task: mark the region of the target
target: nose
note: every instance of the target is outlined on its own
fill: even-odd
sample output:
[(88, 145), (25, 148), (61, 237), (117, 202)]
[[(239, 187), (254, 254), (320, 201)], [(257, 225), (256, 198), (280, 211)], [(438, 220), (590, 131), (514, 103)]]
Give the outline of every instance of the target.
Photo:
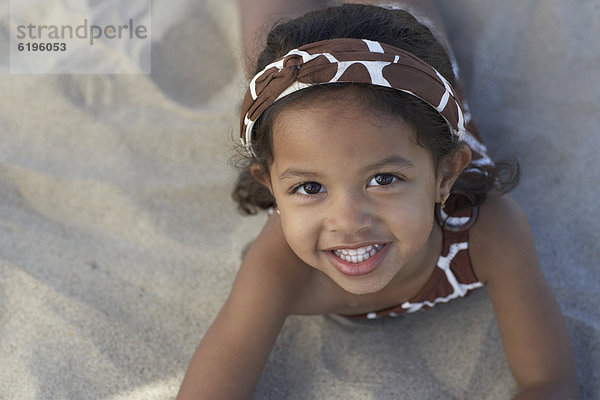
[(325, 228), (329, 231), (341, 234), (354, 234), (372, 226), (373, 222), (373, 217), (369, 203), (363, 194), (348, 194), (339, 194), (329, 202), (326, 212)]

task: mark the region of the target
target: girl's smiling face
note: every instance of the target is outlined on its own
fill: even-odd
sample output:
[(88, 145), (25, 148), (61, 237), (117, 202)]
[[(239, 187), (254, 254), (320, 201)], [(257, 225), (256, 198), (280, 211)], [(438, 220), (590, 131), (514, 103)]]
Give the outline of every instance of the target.
[(325, 100), (317, 105), (311, 104), (301, 107), (288, 107), (277, 115), (273, 124), (273, 161), (270, 167), (269, 178), (264, 181), (271, 189), (281, 214), (281, 222), (287, 242), (300, 259), (328, 276), (343, 289), (354, 294), (374, 293), (384, 288), (395, 278), (400, 279), (412, 276), (431, 253), (435, 203), (445, 193), (442, 189), (442, 177), (437, 177), (430, 152), (416, 142), (416, 134), (411, 126), (401, 120), (372, 111), (358, 101)]

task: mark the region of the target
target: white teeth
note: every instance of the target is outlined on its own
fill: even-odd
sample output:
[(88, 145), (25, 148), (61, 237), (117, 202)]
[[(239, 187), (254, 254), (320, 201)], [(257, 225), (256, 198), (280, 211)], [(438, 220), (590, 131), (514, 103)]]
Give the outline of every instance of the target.
[(359, 263), (365, 261), (374, 255), (384, 247), (380, 243), (375, 245), (370, 245), (362, 247), (355, 249), (344, 249), (334, 250), (334, 254), (338, 257), (345, 261), (353, 263)]

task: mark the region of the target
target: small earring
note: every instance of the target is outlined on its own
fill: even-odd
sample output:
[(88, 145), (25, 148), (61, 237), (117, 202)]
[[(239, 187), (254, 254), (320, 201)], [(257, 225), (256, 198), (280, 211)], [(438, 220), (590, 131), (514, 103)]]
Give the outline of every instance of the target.
[(278, 215), (280, 215), (280, 211), (281, 210), (277, 209), (275, 210)]
[(447, 193), (442, 199), (441, 204), (441, 208), (444, 209), (446, 205), (446, 202), (450, 195), (450, 193)]

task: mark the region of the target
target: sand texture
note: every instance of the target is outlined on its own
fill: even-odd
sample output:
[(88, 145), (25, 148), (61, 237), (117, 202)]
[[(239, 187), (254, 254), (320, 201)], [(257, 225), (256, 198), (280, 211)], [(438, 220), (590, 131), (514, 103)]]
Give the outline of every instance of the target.
[[(152, 75), (9, 75), (8, 0), (0, 5), (0, 323), (0, 400), (48, 399), (173, 399), (194, 349), (228, 295), (244, 246), (257, 234), (266, 216), (241, 218), (229, 196), (235, 175), (228, 163), (245, 84), (241, 66), (238, 11), (233, 0), (154, 0), (152, 11)], [(472, 112), (493, 157), (518, 156), (523, 169), (522, 182), (513, 194), (530, 218), (541, 266), (566, 316), (576, 356), (582, 399), (600, 399), (600, 184), (600, 7), (596, 0), (572, 2), (556, 0), (447, 0), (439, 2), (458, 58)], [(329, 317), (292, 317), (287, 320), (255, 392), (255, 399), (508, 399), (516, 387), (507, 365), (492, 309), (484, 289), (470, 297), (404, 318), (371, 322), (349, 322)]]

